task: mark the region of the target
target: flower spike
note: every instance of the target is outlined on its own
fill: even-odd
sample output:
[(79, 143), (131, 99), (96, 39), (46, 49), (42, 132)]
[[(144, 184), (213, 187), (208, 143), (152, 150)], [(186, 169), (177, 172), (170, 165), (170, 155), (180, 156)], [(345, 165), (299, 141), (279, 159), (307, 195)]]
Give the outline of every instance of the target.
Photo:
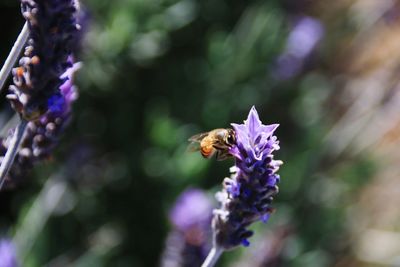
[(77, 11), (77, 2), (72, 0), (21, 0), (21, 7), (22, 13), (27, 21), (29, 29), (29, 39), (23, 56), (19, 62), (19, 66), (12, 71), (14, 84), (10, 86), (10, 94), (6, 96), (10, 100), (13, 107), (26, 121), (33, 121), (38, 119), (49, 110), (55, 98), (61, 98), (59, 87), (66, 81), (60, 77), (71, 65), (68, 59), (71, 55), (74, 44), (75, 38), (80, 28), (76, 21)]
[(274, 133), (279, 124), (265, 125), (260, 121), (256, 108), (252, 107), (247, 118), (243, 124), (232, 124), (234, 130), (236, 134), (236, 144), (230, 148), (229, 153), (235, 157), (235, 166), (230, 169), (232, 174), (230, 178), (225, 178), (223, 182), (223, 189), (215, 195), (221, 205), (220, 208), (214, 210), (212, 225), (214, 238), (213, 243), (213, 248), (202, 267), (209, 267), (214, 265), (222, 251), (232, 249), (240, 245), (242, 245), (246, 247), (250, 245), (249, 239), (254, 233), (247, 227), (257, 221), (267, 222), (271, 214), (274, 210), (271, 206), (272, 199), (278, 192), (278, 184), (281, 178), (277, 173), (282, 161), (274, 159), (273, 152), (280, 149), (279, 142)]

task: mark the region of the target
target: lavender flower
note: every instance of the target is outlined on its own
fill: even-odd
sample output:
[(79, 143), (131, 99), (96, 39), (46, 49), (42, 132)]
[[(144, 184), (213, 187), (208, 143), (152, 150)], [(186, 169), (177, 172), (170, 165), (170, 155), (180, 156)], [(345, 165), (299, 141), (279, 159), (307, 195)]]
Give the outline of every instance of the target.
[(71, 65), (68, 59), (71, 55), (71, 50), (74, 46), (75, 36), (80, 27), (76, 22), (77, 2), (70, 0), (21, 0), (21, 5), (22, 13), (28, 23), (30, 35), (25, 51), (24, 55), (19, 62), (19, 67), (13, 69), (13, 77), (14, 85), (10, 85), (10, 93), (7, 97), (16, 111), (26, 120), (31, 121), (37, 120), (51, 108), (58, 105), (56, 102), (63, 98), (60, 87), (65, 81), (61, 76)]
[[(36, 164), (41, 161), (50, 157), (63, 131), (69, 122), (71, 115), (71, 109), (73, 102), (78, 98), (77, 90), (73, 83), (73, 75), (80, 65), (79, 63), (72, 64), (72, 59), (70, 58), (71, 66), (60, 78), (66, 81), (60, 87), (60, 96), (55, 95), (50, 98), (48, 102), (49, 111), (38, 120), (29, 122), (20, 149), (10, 170), (6, 178), (5, 187), (14, 185), (25, 176), (28, 171)], [(1, 139), (0, 148), (0, 154), (4, 155), (8, 148), (9, 141), (14, 133), (10, 132), (9, 136), (5, 139)]]
[(18, 265), (17, 261), (15, 248), (13, 244), (8, 240), (7, 239), (4, 239), (0, 240), (0, 267), (17, 267)]
[(304, 16), (299, 19), (289, 34), (284, 53), (278, 57), (275, 69), (275, 75), (280, 79), (288, 79), (297, 75), (302, 69), (305, 61), (317, 46), (324, 34), (324, 29), (320, 21), (313, 18)]
[(166, 243), (166, 249), (163, 255), (161, 263), (162, 267), (179, 267), (199, 266), (204, 260), (211, 245), (208, 241), (212, 235), (209, 227), (212, 215), (212, 206), (211, 201), (207, 195), (202, 191), (198, 189), (188, 189), (181, 194), (170, 213), (169, 218), (173, 226), (173, 230), (168, 235)]
[(281, 178), (276, 173), (283, 161), (274, 160), (272, 153), (279, 148), (279, 143), (277, 139), (273, 134), (279, 124), (263, 125), (259, 119), (256, 109), (253, 107), (250, 112), (246, 121), (242, 124), (232, 124), (236, 134), (236, 145), (231, 148), (230, 152), (235, 158), (235, 166), (231, 168), (232, 175), (231, 178), (225, 178), (223, 182), (223, 190), (217, 193), (217, 198), (221, 205), (219, 209), (214, 210), (214, 215), (212, 225), (214, 233), (214, 246), (224, 250), (231, 249), (241, 244), (245, 246), (249, 245), (248, 238), (254, 233), (246, 228), (254, 222), (259, 220), (266, 222), (273, 210), (270, 205), (274, 197), (278, 192), (277, 184)]

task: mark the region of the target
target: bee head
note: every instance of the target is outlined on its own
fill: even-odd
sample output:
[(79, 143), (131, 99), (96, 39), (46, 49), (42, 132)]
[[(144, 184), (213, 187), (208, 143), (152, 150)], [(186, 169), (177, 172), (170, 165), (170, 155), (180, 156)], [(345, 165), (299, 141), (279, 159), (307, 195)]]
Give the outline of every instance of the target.
[(226, 129), (228, 130), (228, 134), (227, 134), (225, 139), (226, 145), (227, 143), (230, 147), (231, 146), (235, 145), (236, 141), (236, 138), (235, 133), (233, 129)]

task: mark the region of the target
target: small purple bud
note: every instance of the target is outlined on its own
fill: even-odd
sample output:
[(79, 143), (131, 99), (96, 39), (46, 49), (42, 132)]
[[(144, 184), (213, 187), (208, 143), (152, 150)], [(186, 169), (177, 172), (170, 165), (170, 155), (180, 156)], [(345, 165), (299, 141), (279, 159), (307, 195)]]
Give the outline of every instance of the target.
[(229, 183), (225, 183), (225, 185), (227, 192), (233, 196), (233, 197), (237, 197), (240, 193), (240, 189), (241, 187), (240, 183), (236, 183), (238, 182), (232, 180), (228, 178), (226, 178), (225, 181), (228, 180), (229, 180)]
[(263, 223), (267, 223), (267, 221), (268, 221), (270, 217), (270, 213), (267, 213), (263, 215), (262, 214), (261, 218), (260, 218)]
[(65, 104), (65, 100), (63, 96), (62, 95), (54, 94), (56, 95), (52, 95), (47, 101), (49, 112), (55, 113), (59, 113), (62, 111)]
[(246, 239), (243, 239), (241, 242), (241, 244), (245, 247), (246, 247), (250, 246), (250, 242)]
[(210, 198), (206, 193), (199, 189), (187, 189), (178, 198), (169, 215), (173, 228), (168, 235), (164, 252), (161, 258), (161, 267), (169, 267), (200, 266), (204, 260), (207, 252), (210, 248), (211, 230), (209, 226), (211, 221), (212, 213), (212, 204)]

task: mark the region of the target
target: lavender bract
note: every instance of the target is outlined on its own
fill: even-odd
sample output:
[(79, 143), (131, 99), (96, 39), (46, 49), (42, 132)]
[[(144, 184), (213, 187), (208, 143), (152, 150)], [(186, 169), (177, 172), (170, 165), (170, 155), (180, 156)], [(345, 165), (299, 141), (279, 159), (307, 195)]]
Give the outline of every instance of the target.
[(15, 110), (25, 119), (29, 121), (37, 120), (51, 108), (53, 103), (58, 99), (62, 99), (60, 87), (65, 81), (61, 76), (71, 65), (68, 59), (71, 55), (71, 52), (74, 45), (75, 37), (80, 27), (76, 22), (77, 2), (70, 0), (21, 0), (21, 5), (22, 13), (28, 23), (30, 33), (28, 44), (25, 48), (24, 56), (19, 60), (19, 67), (13, 69), (13, 79), (14, 85), (9, 86), (10, 92), (7, 96)]
[(231, 178), (225, 178), (223, 182), (223, 190), (217, 193), (217, 198), (221, 205), (219, 209), (214, 210), (214, 215), (212, 224), (214, 233), (214, 246), (225, 250), (233, 248), (241, 244), (245, 246), (249, 245), (248, 238), (254, 233), (246, 228), (254, 222), (259, 220), (266, 222), (273, 210), (270, 205), (274, 197), (278, 192), (278, 188), (277, 184), (280, 178), (277, 172), (283, 161), (275, 160), (272, 153), (279, 149), (279, 143), (276, 136), (273, 135), (279, 124), (263, 125), (259, 119), (256, 109), (253, 107), (250, 112), (246, 121), (242, 124), (232, 124), (236, 134), (236, 145), (231, 148), (230, 152), (235, 158), (235, 166), (230, 169), (232, 173)]

